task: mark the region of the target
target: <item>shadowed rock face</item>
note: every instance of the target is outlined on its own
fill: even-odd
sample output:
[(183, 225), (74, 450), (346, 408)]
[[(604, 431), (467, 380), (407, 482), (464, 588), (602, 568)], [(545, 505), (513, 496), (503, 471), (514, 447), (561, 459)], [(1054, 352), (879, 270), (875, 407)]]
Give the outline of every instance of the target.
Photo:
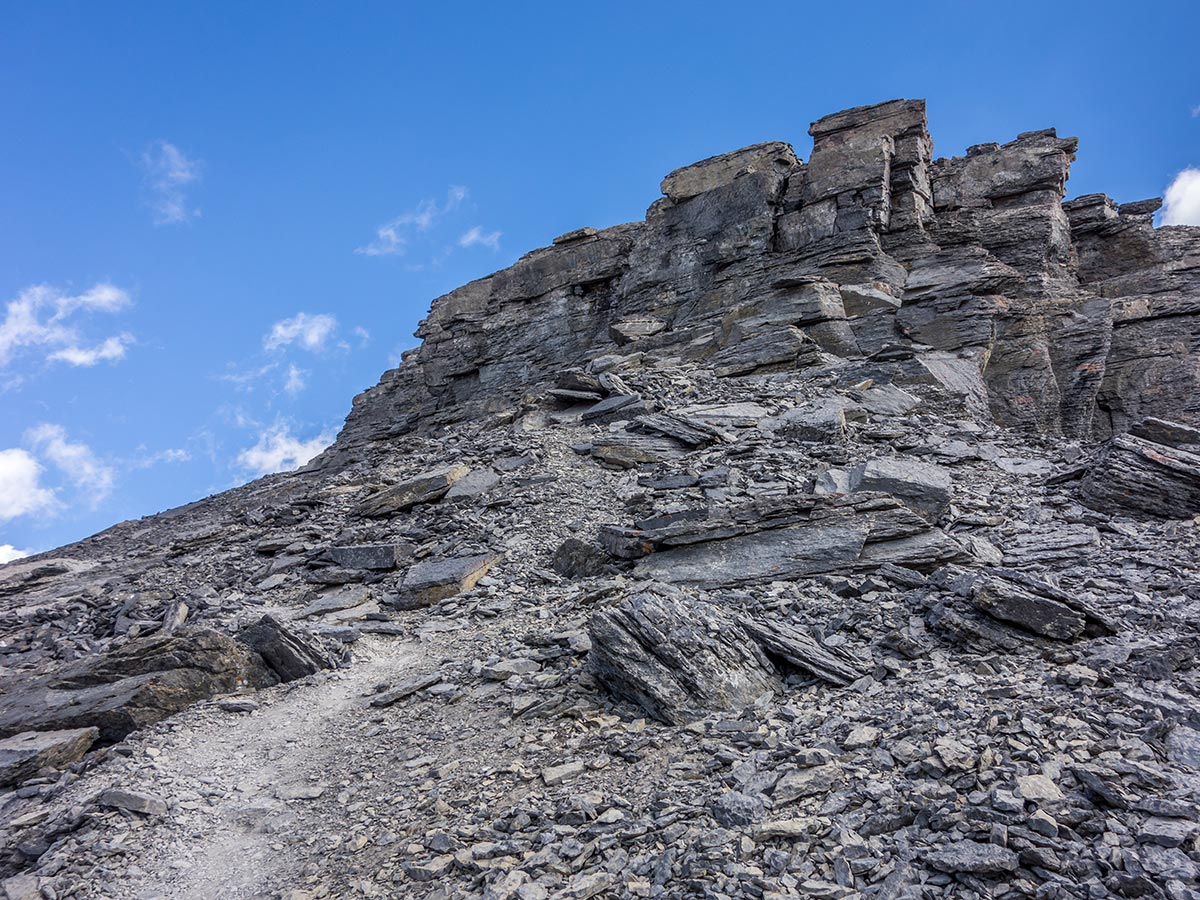
[(1196, 425), (1200, 418), (1196, 389), (1200, 380), (1200, 238), (1195, 228), (1152, 228), (1156, 200), (1118, 205), (1100, 194), (1062, 202), (1077, 143), (1048, 129), (970, 148), (965, 157), (934, 160), (923, 101), (898, 100), (830, 115), (812, 124), (813, 153), (805, 163), (784, 142), (761, 143), (669, 173), (644, 222), (571, 232), (506, 269), (438, 298), (417, 333), (425, 342), (359, 398), (333, 451), (340, 455), (373, 441), (498, 410), (557, 375), (565, 359), (585, 363), (632, 344), (651, 360), (710, 360), (731, 377), (824, 361), (817, 351), (847, 359), (904, 353), (1001, 425), (1074, 437), (1109, 437), (1149, 414)]

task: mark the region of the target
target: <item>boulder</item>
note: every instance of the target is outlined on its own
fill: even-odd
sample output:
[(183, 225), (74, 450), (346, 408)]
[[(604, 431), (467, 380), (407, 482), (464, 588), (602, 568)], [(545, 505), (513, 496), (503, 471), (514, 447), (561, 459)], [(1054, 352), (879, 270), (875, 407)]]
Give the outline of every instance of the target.
[(81, 758), (90, 748), (100, 733), (95, 726), (75, 729), (48, 731), (28, 731), (0, 740), (0, 788), (18, 784), (36, 775), (43, 768), (62, 769)]
[[(1195, 446), (1180, 441), (1181, 447), (1127, 434), (1112, 439), (1104, 447), (1082, 481), (1080, 496), (1084, 503), (1093, 508), (1110, 514), (1148, 518), (1189, 518), (1200, 514), (1200, 453), (1187, 450), (1182, 446)], [(1170, 440), (1172, 422), (1143, 427), (1141, 433)]]
[(116, 788), (110, 788), (99, 795), (97, 802), (102, 806), (113, 808), (148, 816), (159, 817), (165, 816), (169, 810), (167, 804), (163, 799), (146, 793)]
[(641, 706), (652, 717), (671, 724), (683, 724), (714, 711), (738, 710), (778, 687), (778, 679), (769, 660), (735, 621), (717, 607), (680, 594), (667, 595), (647, 590), (629, 596), (592, 615), (588, 628), (592, 646), (588, 659), (591, 673), (612, 692)]
[(977, 584), (972, 594), (972, 598), (976, 606), (994, 618), (1015, 625), (1041, 636), (1064, 641), (1072, 640), (1083, 634), (1086, 622), (1084, 614), (1058, 601), (999, 578), (986, 578)]
[(598, 547), (575, 538), (567, 538), (559, 546), (551, 557), (551, 568), (559, 574), (569, 578), (579, 578), (599, 575), (610, 569), (612, 562), (608, 555)]
[(763, 500), (697, 517), (680, 518), (658, 527), (641, 530), (607, 526), (600, 533), (601, 544), (617, 557), (639, 559), (634, 573), (649, 580), (714, 587), (757, 583), (844, 571), (870, 571), (890, 563), (925, 572), (967, 556), (960, 544), (890, 496), (867, 492), (848, 495), (794, 495)]
[(403, 608), (417, 608), (430, 605), (436, 602), (472, 588), (498, 560), (498, 555), (482, 554), (473, 556), (425, 561), (414, 565), (407, 573), (402, 584), (402, 595), (398, 602)]
[(302, 638), (269, 615), (264, 615), (257, 622), (239, 632), (238, 639), (261, 655), (264, 661), (282, 682), (289, 682), (335, 666), (335, 660), (316, 643)]
[(490, 492), (500, 483), (500, 477), (490, 468), (480, 468), (472, 471), (454, 483), (443, 498), (447, 501), (474, 499)]
[(944, 872), (954, 874), (962, 873), (971, 875), (998, 876), (1013, 872), (1019, 865), (1017, 854), (1013, 851), (995, 844), (987, 844), (963, 839), (927, 854), (926, 860), (931, 868)]
[(342, 587), (320, 596), (309, 594), (310, 601), (298, 614), (298, 618), (306, 618), (340, 612), (369, 604), (372, 598), (372, 590), (364, 585), (352, 585)]
[(363, 570), (377, 570), (381, 571), (393, 569), (397, 563), (397, 547), (393, 544), (367, 545), (337, 546), (329, 548), (326, 555), (335, 565), (348, 569)]
[(423, 503), (431, 503), (440, 500), (456, 482), (468, 474), (469, 470), (465, 465), (455, 464), (426, 472), (379, 490), (358, 505), (357, 510), (358, 515), (369, 518), (380, 518), (389, 517)]
[(879, 457), (851, 467), (849, 480), (851, 491), (880, 491), (890, 494), (930, 522), (938, 522), (949, 508), (953, 487), (953, 478), (948, 470), (935, 464), (895, 457)]
[(134, 639), (105, 654), (82, 658), (49, 674), (13, 680), (7, 693), (0, 697), (0, 738), (31, 730), (98, 729), (98, 743), (113, 744), (132, 731), (151, 725), (197, 702), (221, 694), (278, 684), (278, 678), (258, 654), (242, 643), (210, 629), (192, 627), (170, 635)]
[(765, 433), (793, 440), (824, 443), (841, 441), (846, 437), (847, 419), (857, 414), (857, 407), (850, 401), (837, 397), (832, 397), (806, 403), (792, 408), (777, 416), (766, 419), (759, 426)]
[(609, 327), (609, 336), (619, 345), (627, 345), (661, 333), (668, 329), (668, 323), (660, 319), (650, 316), (626, 318), (612, 323)]

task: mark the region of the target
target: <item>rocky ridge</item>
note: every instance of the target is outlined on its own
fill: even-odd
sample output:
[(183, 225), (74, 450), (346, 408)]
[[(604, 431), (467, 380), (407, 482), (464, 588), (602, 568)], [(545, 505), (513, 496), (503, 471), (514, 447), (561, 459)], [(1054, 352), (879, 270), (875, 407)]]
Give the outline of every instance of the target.
[(337, 443), (310, 465), (0, 568), (0, 858), (8, 897), (520, 898), (1199, 897), (1200, 686), (1195, 667), (1200, 616), (1200, 439), (1196, 390), (1200, 230), (1151, 226), (1156, 201), (1117, 205), (1101, 195), (1062, 202), (1076, 142), (1044, 130), (935, 161), (921, 101), (895, 101), (819, 119), (807, 163), (783, 143), (760, 144), (671, 172), (643, 223), (569, 233), (504, 270), (436, 300), (405, 363), (357, 399)]

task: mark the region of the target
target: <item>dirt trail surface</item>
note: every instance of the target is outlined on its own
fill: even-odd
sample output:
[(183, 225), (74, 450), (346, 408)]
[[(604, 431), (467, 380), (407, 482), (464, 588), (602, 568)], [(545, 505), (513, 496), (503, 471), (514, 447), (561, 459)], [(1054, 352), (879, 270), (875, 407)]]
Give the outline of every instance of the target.
[[(346, 778), (347, 758), (366, 732), (379, 731), (379, 711), (367, 705), (376, 685), (413, 675), (425, 661), (423, 649), (411, 642), (376, 640), (353, 667), (254, 695), (251, 712), (227, 711), (216, 704), (188, 711), (157, 732), (133, 743), (131, 757), (106, 766), (100, 778), (118, 787), (152, 793), (170, 804), (169, 819), (156, 828), (144, 827), (136, 814), (124, 818), (128, 831), (109, 840), (113, 848), (126, 847), (128, 867), (120, 883), (94, 884), (91, 896), (195, 900), (263, 897), (282, 886), (301, 882), (310, 853), (302, 845), (317, 835), (325, 837), (345, 819), (347, 804), (363, 785)], [(395, 777), (381, 767), (372, 775)]]

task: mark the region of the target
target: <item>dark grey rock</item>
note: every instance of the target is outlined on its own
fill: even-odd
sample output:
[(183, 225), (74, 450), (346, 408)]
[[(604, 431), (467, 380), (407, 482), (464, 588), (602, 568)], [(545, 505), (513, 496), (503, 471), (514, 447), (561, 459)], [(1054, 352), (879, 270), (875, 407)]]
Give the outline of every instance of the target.
[(611, 567), (611, 559), (603, 550), (594, 545), (575, 538), (567, 538), (555, 551), (551, 558), (551, 568), (564, 577), (573, 578), (591, 577), (602, 574)]
[(357, 509), (359, 515), (371, 518), (390, 517), (407, 510), (419, 504), (435, 502), (441, 499), (457, 481), (468, 474), (468, 467), (461, 465), (452, 465), (424, 473), (379, 490), (360, 503)]
[(96, 727), (99, 743), (112, 744), (131, 732), (159, 721), (200, 700), (248, 688), (257, 689), (279, 681), (260, 656), (247, 646), (213, 630), (192, 627), (168, 636), (133, 639), (106, 654), (86, 657), (46, 675), (11, 680), (7, 693), (0, 697), (0, 736), (9, 736), (30, 730), (48, 731)]
[(1017, 854), (1011, 850), (994, 844), (986, 844), (968, 840), (962, 840), (927, 854), (926, 859), (931, 868), (954, 874), (961, 873), (986, 876), (1000, 876), (1014, 871), (1018, 868), (1019, 862)]
[(378, 545), (334, 546), (327, 551), (328, 558), (336, 565), (349, 569), (388, 570), (395, 568), (397, 561), (397, 549), (394, 544)]
[(930, 522), (937, 522), (946, 512), (950, 504), (954, 481), (947, 469), (934, 464), (894, 457), (881, 457), (859, 464), (850, 470), (849, 480), (851, 491), (879, 491), (891, 494)]
[(588, 629), (592, 644), (588, 659), (591, 673), (613, 692), (640, 705), (651, 716), (667, 723), (682, 724), (713, 711), (737, 709), (748, 705), (777, 687), (777, 679), (770, 662), (735, 622), (717, 608), (682, 595), (667, 596), (644, 591), (625, 598), (592, 615)]
[(402, 584), (402, 604), (407, 608), (411, 608), (428, 605), (472, 588), (498, 560), (498, 555), (482, 554), (473, 556), (425, 561), (418, 563), (409, 569)]
[[(1091, 507), (1115, 515), (1170, 518), (1188, 518), (1200, 514), (1200, 452), (1190, 452), (1179, 447), (1157, 443), (1130, 434), (1116, 437), (1107, 444), (1087, 472), (1080, 489), (1083, 501)], [(1165, 427), (1157, 427), (1153, 432), (1162, 437)]]
[(764, 816), (765, 804), (761, 797), (748, 795), (737, 791), (728, 791), (717, 797), (710, 805), (710, 812), (718, 824), (731, 828), (745, 827), (754, 824)]
[(115, 788), (111, 788), (101, 793), (98, 799), (100, 805), (123, 810), (149, 816), (160, 817), (165, 816), (168, 811), (167, 803), (162, 799), (151, 794)]
[(264, 615), (260, 620), (239, 632), (238, 639), (261, 655), (266, 663), (282, 682), (289, 682), (335, 666), (335, 660), (313, 641), (304, 639), (284, 626), (270, 615)]
[(96, 727), (38, 732), (27, 731), (0, 740), (0, 788), (16, 784), (35, 776), (43, 768), (62, 769), (81, 758), (90, 748), (100, 733)]

